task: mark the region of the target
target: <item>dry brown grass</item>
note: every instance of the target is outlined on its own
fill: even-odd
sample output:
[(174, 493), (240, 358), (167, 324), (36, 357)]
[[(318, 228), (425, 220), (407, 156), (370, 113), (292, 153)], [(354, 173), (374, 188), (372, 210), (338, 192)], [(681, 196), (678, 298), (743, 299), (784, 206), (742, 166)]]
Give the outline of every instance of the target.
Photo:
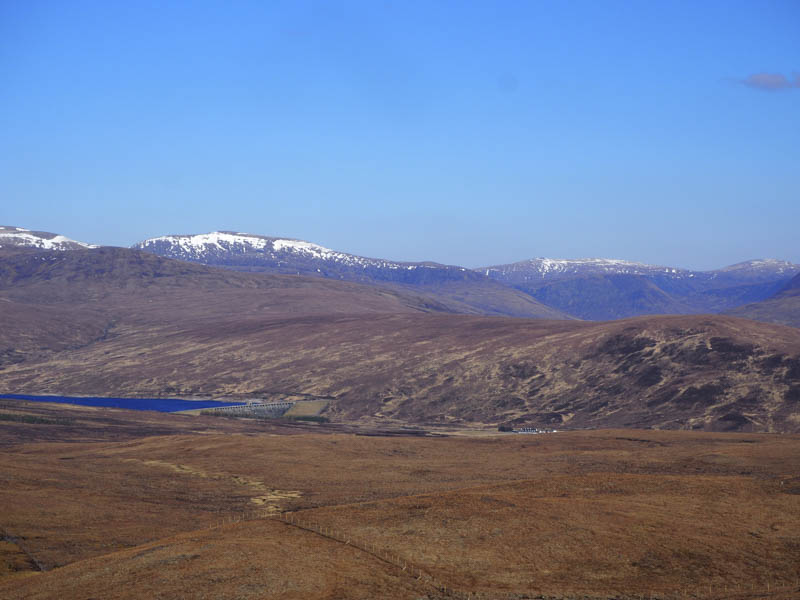
[(756, 431), (799, 431), (800, 419), (800, 330), (727, 317), (653, 317), (606, 323), (531, 320), (455, 315), (322, 315), (283, 317), (231, 315), (220, 319), (184, 320), (168, 324), (117, 326), (114, 338), (42, 359), (7, 366), (3, 371), (3, 385), (10, 391), (133, 395), (219, 395), (278, 399), (301, 394), (331, 399), (326, 416), (341, 421), (379, 419), (409, 423), (506, 423), (575, 428), (592, 427), (640, 427)]
[(130, 549), (76, 563), (55, 571), (0, 583), (0, 592), (11, 598), (47, 599), (52, 598), (284, 598), (292, 600), (350, 598), (368, 600), (379, 598), (420, 598), (431, 587), (403, 574), (392, 566), (356, 549), (270, 519), (259, 521), (235, 524), (178, 535)]
[[(534, 436), (381, 437), (334, 433), (278, 435), (283, 429), (225, 419), (152, 415), (138, 438), (134, 428), (142, 413), (103, 411), (107, 419), (129, 423), (126, 440), (78, 442), (69, 426), (62, 426), (68, 442), (57, 441), (59, 425), (23, 425), (51, 429), (51, 442), (28, 443), (9, 437), (0, 458), (0, 526), (46, 567), (61, 566), (43, 574), (19, 577), (31, 565), (8, 543), (0, 549), (1, 573), (18, 573), (1, 581), (0, 596), (6, 598), (266, 597), (283, 598), (416, 598), (435, 593), (431, 586), (357, 548), (265, 518), (273, 510), (292, 511), (294, 518), (335, 530), (342, 537), (365, 541), (424, 570), (449, 587), (495, 599), (524, 594), (669, 597), (789, 598), (800, 564), (800, 436), (609, 430)], [(233, 518), (256, 519), (245, 523), (219, 525)], [(306, 426), (320, 432), (336, 430), (325, 426)], [(147, 435), (158, 424), (163, 434)], [(172, 419), (177, 430), (165, 436)], [(64, 409), (74, 416), (81, 409)]]

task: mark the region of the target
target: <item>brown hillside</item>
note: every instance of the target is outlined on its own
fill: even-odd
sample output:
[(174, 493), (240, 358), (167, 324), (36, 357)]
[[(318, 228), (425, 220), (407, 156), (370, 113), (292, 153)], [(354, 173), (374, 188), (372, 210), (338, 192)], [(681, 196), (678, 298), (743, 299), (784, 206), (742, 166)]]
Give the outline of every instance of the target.
[[(637, 431), (571, 432), (537, 436), (515, 435), (426, 437), (389, 437), (323, 434), (285, 435), (263, 423), (24, 403), (3, 402), (0, 414), (26, 414), (50, 420), (20, 426), (49, 432), (50, 443), (28, 443), (24, 432), (9, 436), (0, 458), (0, 500), (5, 546), (0, 547), (0, 597), (45, 599), (176, 597), (243, 598), (463, 598), (469, 593), (488, 600), (534, 597), (602, 598), (787, 599), (796, 593), (800, 547), (798, 436)], [(91, 442), (74, 439), (76, 426), (84, 422), (87, 432), (102, 431), (104, 421), (127, 434), (124, 440)]]
[(649, 317), (603, 323), (533, 320), (435, 313), (445, 308), (429, 299), (374, 287), (317, 278), (248, 274), (174, 261), (127, 249), (103, 248), (61, 253), (24, 253), (0, 261), (0, 392), (152, 396), (183, 395), (281, 398), (295, 393), (333, 398), (328, 416), (337, 420), (378, 420), (417, 423), (483, 423), (577, 428), (618, 426), (755, 431), (797, 431), (800, 427), (800, 330), (727, 317), (697, 316)]
[(504, 423), (573, 428), (594, 427), (644, 427), (758, 431), (800, 431), (800, 330), (727, 317), (653, 317), (603, 323), (557, 322), (448, 315), (315, 315), (287, 318), (234, 315), (216, 320), (197, 319), (157, 325), (119, 324), (107, 339), (43, 359), (33, 359), (7, 365), (2, 372), (2, 385), (7, 392), (145, 395), (171, 394), (276, 397), (299, 393), (334, 398), (328, 415), (335, 419), (397, 420), (414, 423)]
[(241, 273), (172, 260), (130, 249), (105, 247), (96, 249), (65, 252), (28, 252), (5, 256), (0, 262), (0, 297), (37, 306), (84, 306), (114, 314), (144, 316), (145, 321), (170, 320), (180, 316), (213, 318), (239, 311), (257, 314), (316, 314), (376, 312), (414, 312), (446, 309), (434, 301), (419, 295), (388, 290), (365, 285), (306, 277)]
[(290, 314), (391, 313), (449, 310), (432, 300), (415, 295), (356, 284), (296, 276), (246, 274), (164, 259), (150, 254), (121, 248), (101, 248), (57, 253), (30, 251), (6, 253), (0, 257), (0, 366), (62, 350), (74, 350), (112, 337), (126, 328), (189, 322), (216, 322), (222, 319), (239, 319)]

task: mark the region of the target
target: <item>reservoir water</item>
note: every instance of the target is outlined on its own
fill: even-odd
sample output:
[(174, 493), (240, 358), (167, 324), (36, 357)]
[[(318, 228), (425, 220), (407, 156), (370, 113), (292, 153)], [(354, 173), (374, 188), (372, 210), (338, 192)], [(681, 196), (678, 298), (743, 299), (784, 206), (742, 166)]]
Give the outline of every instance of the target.
[(196, 409), (241, 405), (243, 403), (233, 403), (216, 401), (168, 399), (164, 398), (156, 399), (133, 398), (91, 397), (45, 396), (18, 394), (0, 394), (0, 399), (9, 399), (82, 405), (100, 407), (110, 407), (137, 410), (146, 410), (162, 412), (173, 412)]

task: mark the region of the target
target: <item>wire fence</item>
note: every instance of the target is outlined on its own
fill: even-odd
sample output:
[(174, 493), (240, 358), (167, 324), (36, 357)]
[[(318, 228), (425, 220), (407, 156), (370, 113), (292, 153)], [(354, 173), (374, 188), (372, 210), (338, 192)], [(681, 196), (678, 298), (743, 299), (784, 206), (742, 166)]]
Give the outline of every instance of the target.
[(227, 517), (211, 528), (243, 521), (271, 519), (315, 534), (362, 551), (396, 568), (399, 573), (415, 579), (442, 597), (463, 600), (752, 600), (759, 599), (768, 600), (772, 597), (787, 597), (800, 599), (800, 572), (796, 574), (794, 582), (784, 580), (768, 581), (764, 584), (752, 582), (748, 585), (716, 583), (688, 585), (677, 590), (639, 593), (627, 593), (623, 592), (601, 596), (578, 593), (553, 595), (538, 591), (509, 592), (497, 591), (489, 592), (466, 590), (443, 581), (431, 573), (430, 567), (411, 560), (396, 551), (369, 540), (363, 539), (342, 530), (310, 520), (297, 512), (283, 512), (275, 514), (266, 514), (262, 511), (249, 511), (240, 515)]

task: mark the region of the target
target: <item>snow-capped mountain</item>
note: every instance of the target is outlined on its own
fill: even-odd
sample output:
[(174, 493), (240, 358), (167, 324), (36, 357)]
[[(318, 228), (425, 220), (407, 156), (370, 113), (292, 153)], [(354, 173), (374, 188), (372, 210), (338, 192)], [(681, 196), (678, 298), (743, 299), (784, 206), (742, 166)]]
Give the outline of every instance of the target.
[(677, 277), (691, 277), (695, 274), (689, 270), (648, 264), (617, 259), (595, 258), (573, 259), (535, 258), (514, 263), (483, 268), (478, 270), (495, 279), (516, 283), (531, 281), (549, 280), (589, 275), (608, 274), (646, 275), (666, 274)]
[(338, 279), (369, 282), (374, 280), (397, 283), (412, 284), (450, 280), (483, 280), (486, 276), (463, 267), (444, 265), (432, 262), (402, 262), (360, 256), (330, 249), (308, 241), (228, 231), (216, 231), (211, 233), (187, 235), (170, 235), (153, 238), (137, 243), (131, 247), (166, 257), (241, 270), (320, 276)]
[(735, 264), (710, 272), (718, 275), (727, 274), (734, 274), (740, 277), (749, 277), (754, 278), (769, 277), (791, 277), (800, 271), (800, 265), (792, 263), (787, 261), (775, 259), (756, 259)]
[(216, 231), (210, 233), (190, 235), (170, 235), (152, 238), (136, 244), (132, 248), (170, 258), (245, 271), (314, 276), (410, 289), (428, 296), (458, 312), (532, 317), (565, 318), (564, 314), (543, 305), (525, 293), (493, 280), (484, 274), (459, 266), (452, 266), (429, 262), (401, 262), (360, 256), (330, 249), (308, 241), (227, 231)]
[(134, 244), (133, 248), (172, 258), (222, 266), (254, 267), (259, 265), (284, 266), (290, 272), (304, 273), (310, 269), (312, 273), (318, 272), (321, 264), (332, 265), (354, 270), (381, 269), (412, 271), (419, 268), (456, 270), (466, 272), (465, 268), (447, 266), (429, 262), (419, 263), (408, 263), (369, 258), (332, 250), (314, 243), (295, 239), (264, 236), (246, 233), (225, 231), (216, 231), (211, 233), (188, 235), (170, 235), (153, 238)]
[(96, 246), (83, 242), (77, 241), (64, 236), (48, 232), (34, 231), (18, 227), (10, 226), (0, 226), (0, 248), (7, 249), (25, 248), (61, 251), (88, 248), (96, 248)]
[(593, 258), (569, 260), (563, 259), (536, 258), (511, 264), (488, 267), (478, 270), (490, 277), (527, 293), (545, 304), (585, 319), (611, 319), (646, 314), (719, 312), (743, 304), (768, 298), (784, 285), (794, 275), (800, 272), (800, 266), (776, 259), (762, 259), (747, 261), (712, 271), (699, 271), (613, 259)]
[(738, 284), (773, 281), (779, 279), (787, 279), (800, 272), (800, 265), (777, 259), (757, 259), (739, 263), (719, 269), (707, 271), (701, 271), (615, 259), (599, 258), (569, 259), (536, 258), (514, 263), (476, 269), (491, 277), (513, 285), (526, 284), (541, 284), (560, 279), (600, 275), (635, 275), (673, 281), (691, 279), (694, 283), (721, 280)]
[[(548, 318), (578, 317), (583, 319), (602, 320), (649, 314), (685, 314), (728, 311), (738, 306), (760, 302), (777, 294), (800, 270), (800, 265), (777, 259), (756, 259), (709, 271), (700, 271), (608, 258), (562, 259), (536, 258), (515, 263), (475, 269), (429, 262), (405, 262), (366, 257), (334, 250), (309, 241), (228, 231), (215, 231), (202, 234), (160, 236), (135, 244), (134, 249), (168, 258), (243, 271), (312, 276), (385, 286), (421, 294), (452, 312)], [(6, 254), (34, 250), (62, 251), (98, 248), (91, 244), (70, 239), (62, 235), (0, 225), (0, 251)]]

